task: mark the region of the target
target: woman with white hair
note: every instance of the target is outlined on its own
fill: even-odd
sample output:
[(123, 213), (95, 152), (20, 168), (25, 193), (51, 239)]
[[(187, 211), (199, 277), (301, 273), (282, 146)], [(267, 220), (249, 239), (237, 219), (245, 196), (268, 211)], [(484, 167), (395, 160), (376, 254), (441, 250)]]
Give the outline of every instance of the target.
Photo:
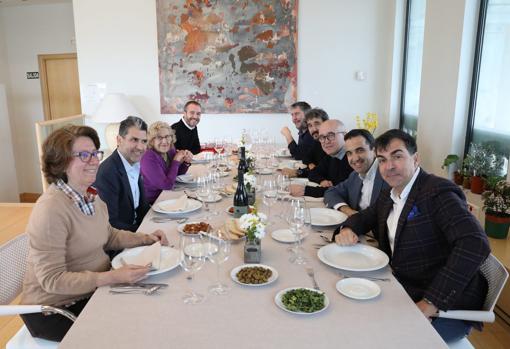
[(176, 150), (174, 146), (176, 140), (175, 131), (165, 122), (159, 121), (154, 123), (149, 127), (148, 134), (148, 149), (143, 156), (141, 160), (141, 172), (144, 182), (144, 187), (147, 200), (151, 205), (157, 198), (162, 190), (168, 190), (173, 188), (177, 176), (186, 173), (191, 163), (193, 154), (187, 150)]

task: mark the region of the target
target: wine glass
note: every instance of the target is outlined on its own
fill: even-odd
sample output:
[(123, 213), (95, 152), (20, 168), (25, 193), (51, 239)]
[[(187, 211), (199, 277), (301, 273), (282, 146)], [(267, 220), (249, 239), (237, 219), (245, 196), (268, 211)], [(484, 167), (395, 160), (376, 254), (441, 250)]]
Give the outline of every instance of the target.
[(271, 206), (272, 206), (276, 203), (277, 197), (277, 186), (275, 181), (271, 179), (270, 179), (263, 181), (263, 188), (262, 192), (263, 196), (263, 202), (268, 208), (268, 217), (267, 226), (272, 225), (271, 218)]
[(301, 206), (302, 207), (295, 207), (290, 218), (291, 223), (290, 225), (292, 230), (295, 235), (295, 241), (296, 245), (294, 254), (289, 259), (290, 262), (296, 264), (306, 264), (306, 259), (302, 255), (301, 251), (302, 251), (301, 247), (302, 235), (302, 229), (305, 223), (305, 208)]
[(197, 180), (197, 189), (196, 194), (198, 199), (204, 204), (204, 208), (205, 212), (207, 212), (205, 219), (209, 219), (209, 211), (210, 213), (208, 201), (209, 202), (210, 201), (211, 191), (211, 190), (207, 176), (200, 176)]
[(218, 138), (214, 140), (214, 149), (217, 155), (218, 161), (221, 157), (222, 152), (224, 149), (224, 142), (222, 139)]
[(200, 303), (204, 300), (204, 296), (194, 291), (191, 285), (196, 272), (201, 269), (205, 262), (205, 259), (208, 254), (207, 247), (203, 242), (203, 237), (201, 234), (189, 235), (182, 234), (180, 238), (180, 251), (181, 257), (180, 266), (186, 271), (190, 273), (190, 288), (183, 298), (184, 303), (189, 304), (195, 304)]
[(230, 289), (228, 285), (221, 283), (221, 266), (229, 257), (231, 248), (230, 237), (226, 228), (220, 228), (208, 234), (208, 258), (212, 263), (216, 265), (217, 269), (217, 282), (209, 287), (209, 292), (210, 292), (216, 295), (222, 295), (227, 294)]

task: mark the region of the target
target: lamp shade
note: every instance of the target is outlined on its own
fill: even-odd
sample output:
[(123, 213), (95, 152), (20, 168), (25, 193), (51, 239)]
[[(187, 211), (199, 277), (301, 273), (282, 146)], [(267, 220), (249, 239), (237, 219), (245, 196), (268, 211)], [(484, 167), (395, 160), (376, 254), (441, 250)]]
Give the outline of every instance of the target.
[(140, 117), (140, 113), (136, 109), (124, 94), (120, 93), (111, 93), (105, 95), (101, 101), (98, 107), (92, 116), (92, 121), (99, 123), (116, 123), (120, 122), (129, 116), (136, 116)]

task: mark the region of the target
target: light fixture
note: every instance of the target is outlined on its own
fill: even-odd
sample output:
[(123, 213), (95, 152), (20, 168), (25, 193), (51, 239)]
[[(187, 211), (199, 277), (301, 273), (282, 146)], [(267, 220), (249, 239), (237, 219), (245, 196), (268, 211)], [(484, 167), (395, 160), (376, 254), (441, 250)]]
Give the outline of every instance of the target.
[(93, 114), (91, 119), (95, 122), (108, 124), (105, 131), (105, 136), (108, 147), (112, 152), (116, 149), (117, 143), (116, 138), (118, 134), (120, 122), (129, 116), (134, 116), (141, 117), (140, 114), (123, 93), (109, 93), (104, 96), (95, 112)]

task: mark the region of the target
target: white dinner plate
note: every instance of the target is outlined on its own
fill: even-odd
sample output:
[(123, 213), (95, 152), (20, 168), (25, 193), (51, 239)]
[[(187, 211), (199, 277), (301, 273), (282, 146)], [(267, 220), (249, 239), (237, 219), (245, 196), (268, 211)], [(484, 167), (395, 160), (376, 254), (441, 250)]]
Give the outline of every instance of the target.
[[(276, 230), (271, 233), (271, 237), (275, 240), (284, 243), (293, 243), (296, 241), (296, 237), (294, 233), (293, 233), (291, 229), (278, 229), (280, 230)], [(301, 240), (308, 236), (308, 232), (304, 232), (301, 236)]]
[(362, 300), (366, 300), (374, 298), (378, 296), (381, 292), (379, 285), (372, 281), (366, 279), (360, 278), (346, 278), (339, 280), (336, 284), (336, 290), (345, 296), (353, 299)]
[[(162, 273), (173, 269), (180, 264), (180, 255), (179, 250), (166, 246), (161, 246), (160, 268), (154, 271), (147, 273), (147, 275), (154, 275)], [(141, 246), (129, 249), (126, 249), (114, 257), (111, 264), (114, 269), (122, 268), (121, 258), (128, 258), (139, 254), (148, 246)]]
[(261, 168), (256, 170), (257, 174), (264, 175), (268, 175), (272, 174), (273, 171), (269, 168)]
[[(326, 294), (320, 290), (316, 290), (312, 288), (304, 287), (292, 287), (279, 291), (275, 297), (275, 302), (277, 306), (287, 312), (295, 314), (304, 315), (311, 315), (319, 313), (323, 311), (328, 308), (329, 304), (329, 300)], [(296, 289), (302, 289), (300, 288), (309, 290), (318, 293), (323, 293), (325, 297), (324, 302), (324, 307), (321, 309), (317, 311), (309, 313), (303, 312), (298, 312), (292, 311), (286, 308), (284, 304), (282, 302), (282, 296), (287, 292)]]
[(333, 209), (325, 208), (310, 208), (311, 220), (312, 225), (317, 226), (327, 226), (338, 225), (342, 223), (347, 219), (347, 215), (339, 211)]
[(324, 263), (335, 268), (351, 271), (371, 271), (380, 269), (386, 266), (389, 262), (389, 258), (385, 253), (378, 249), (371, 246), (359, 244), (348, 246), (343, 246), (333, 243), (322, 247), (318, 251), (318, 258)]
[[(278, 277), (278, 272), (272, 267), (267, 265), (261, 264), (244, 264), (239, 266), (232, 269), (230, 274), (232, 279), (232, 280), (241, 285), (254, 287), (263, 286), (270, 284), (275, 281)], [(271, 276), (266, 283), (258, 284), (249, 284), (243, 283), (239, 281), (236, 275), (241, 269), (245, 268), (249, 268), (252, 267), (260, 267), (268, 269), (272, 271), (272, 275)]]
[(194, 176), (190, 174), (184, 174), (176, 177), (176, 181), (180, 183), (188, 184), (192, 184), (196, 183), (196, 178), (192, 177)]
[(192, 212), (197, 210), (201, 208), (202, 206), (202, 202), (192, 199), (187, 199), (186, 207), (182, 210), (170, 211), (165, 210), (164, 207), (165, 204), (170, 204), (174, 203), (177, 199), (171, 199), (169, 200), (162, 201), (158, 203), (157, 203), (152, 206), (153, 210), (159, 213), (168, 214), (184, 214)]
[[(188, 222), (180, 224), (177, 227), (177, 231), (182, 234), (192, 235), (196, 235), (197, 234), (193, 234), (185, 233), (184, 231), (184, 227), (189, 224), (195, 224), (202, 223), (199, 221), (191, 221), (193, 222)], [(210, 224), (210, 229), (212, 229), (212, 227)], [(206, 232), (205, 232), (203, 233), (208, 233)]]
[(200, 200), (207, 203), (213, 203), (221, 201), (222, 197), (221, 195), (217, 193), (218, 194), (208, 196), (206, 199), (198, 199)]

